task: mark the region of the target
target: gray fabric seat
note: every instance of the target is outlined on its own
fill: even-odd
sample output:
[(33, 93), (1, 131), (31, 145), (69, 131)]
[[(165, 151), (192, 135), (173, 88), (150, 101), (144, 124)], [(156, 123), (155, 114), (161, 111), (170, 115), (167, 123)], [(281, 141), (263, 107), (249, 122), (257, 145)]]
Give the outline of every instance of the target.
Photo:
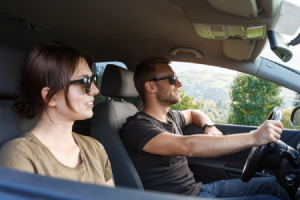
[[(109, 100), (97, 104), (93, 109), (94, 113), (90, 123), (91, 132), (91, 136), (99, 141), (105, 148), (110, 160), (114, 177), (115, 184), (118, 186), (123, 186), (135, 188), (143, 190), (142, 184), (137, 172), (120, 139), (119, 132), (123, 124), (129, 116), (131, 116), (138, 112), (137, 108), (133, 104), (123, 101), (119, 102), (117, 101)], [(107, 65), (107, 66), (103, 74), (101, 89), (101, 94), (108, 97), (125, 98), (136, 98), (138, 94), (134, 86), (133, 79), (133, 72), (114, 65)]]
[(1, 126), (0, 133), (0, 147), (6, 142), (21, 136), (22, 134), (27, 132), (31, 130), (36, 124), (38, 119), (37, 117), (31, 120), (23, 119), (19, 119), (13, 106), (14, 101), (4, 100), (0, 100), (0, 128)]

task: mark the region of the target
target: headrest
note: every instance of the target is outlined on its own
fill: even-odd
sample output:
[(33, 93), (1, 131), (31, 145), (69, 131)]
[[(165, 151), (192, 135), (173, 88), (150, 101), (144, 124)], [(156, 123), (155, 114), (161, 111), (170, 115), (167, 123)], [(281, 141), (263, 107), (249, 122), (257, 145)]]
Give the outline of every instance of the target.
[(21, 77), (21, 69), (22, 63), (25, 57), (26, 53), (23, 52), (16, 49), (14, 49), (0, 45), (0, 58), (1, 62), (0, 75), (0, 99), (3, 100), (14, 100), (21, 96), (21, 92), (19, 88), (20, 81)]
[(101, 86), (101, 94), (105, 96), (120, 98), (135, 98), (139, 95), (138, 94), (134, 85), (133, 77), (134, 73), (130, 71), (115, 65), (111, 64), (107, 65), (103, 74)]
[(23, 119), (18, 117), (15, 109), (13, 106), (14, 101), (8, 101), (0, 100), (0, 128), (1, 126), (0, 135), (0, 147), (6, 142), (12, 139), (14, 139), (21, 136), (22, 134), (27, 132), (33, 129), (37, 123), (38, 119), (38, 117), (29, 120), (27, 119)]

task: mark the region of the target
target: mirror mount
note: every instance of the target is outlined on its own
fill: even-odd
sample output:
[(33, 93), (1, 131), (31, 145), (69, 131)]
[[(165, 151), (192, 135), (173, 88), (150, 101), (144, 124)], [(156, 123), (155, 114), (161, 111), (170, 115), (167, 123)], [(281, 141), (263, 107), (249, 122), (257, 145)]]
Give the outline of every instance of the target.
[[(271, 49), (282, 61), (287, 62), (291, 59), (293, 55), (291, 51), (289, 49), (289, 45), (282, 36), (278, 33), (272, 30), (269, 30), (268, 33), (268, 37)], [(300, 41), (300, 38), (299, 39)]]

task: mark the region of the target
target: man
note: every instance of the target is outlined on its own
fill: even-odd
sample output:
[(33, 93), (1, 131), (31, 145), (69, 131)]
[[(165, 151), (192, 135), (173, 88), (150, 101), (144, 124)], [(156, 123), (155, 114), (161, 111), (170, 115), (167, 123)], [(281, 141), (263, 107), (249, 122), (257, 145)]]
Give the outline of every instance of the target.
[[(151, 57), (143, 60), (137, 65), (134, 76), (134, 82), (137, 90), (144, 103), (144, 108), (133, 117), (129, 117), (121, 132), (121, 138), (130, 157), (138, 172), (145, 189), (176, 193), (190, 196), (209, 197), (232, 197), (249, 196), (259, 194), (269, 194), (284, 199), (289, 199), (285, 190), (278, 184), (274, 178), (269, 178), (253, 179), (248, 183), (244, 183), (239, 180), (226, 180), (204, 185), (200, 182), (196, 183), (194, 179), (193, 174), (188, 167), (187, 161), (185, 156), (198, 157), (215, 157), (249, 148), (255, 146), (260, 146), (272, 142), (277, 142), (282, 132), (283, 125), (278, 121), (267, 121), (260, 126), (257, 130), (251, 133), (236, 134), (225, 136), (214, 126), (210, 124), (211, 120), (203, 112), (196, 110), (174, 111), (170, 110), (170, 106), (181, 101), (178, 91), (182, 85), (169, 65), (170, 60), (166, 58), (156, 57)], [(193, 123), (205, 129), (203, 134), (188, 136), (183, 135), (182, 130), (185, 126)]]

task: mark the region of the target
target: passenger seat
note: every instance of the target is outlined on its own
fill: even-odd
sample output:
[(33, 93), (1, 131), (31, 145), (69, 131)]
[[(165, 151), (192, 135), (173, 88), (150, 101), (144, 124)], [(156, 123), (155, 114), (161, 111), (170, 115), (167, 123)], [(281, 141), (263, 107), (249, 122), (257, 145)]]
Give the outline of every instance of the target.
[(20, 119), (16, 113), (16, 111), (14, 107), (13, 106), (14, 101), (10, 100), (0, 100), (0, 128), (1, 126), (0, 133), (0, 147), (5, 143), (10, 140), (14, 139), (21, 136), (25, 133), (31, 130), (36, 124), (38, 120), (38, 117), (35, 118), (30, 120), (24, 119)]
[[(110, 160), (114, 177), (115, 184), (118, 186), (130, 187), (143, 190), (142, 183), (134, 166), (124, 147), (119, 135), (119, 132), (122, 126), (126, 121), (129, 116), (132, 116), (138, 112), (137, 108), (132, 104), (124, 101), (120, 101), (107, 100), (109, 101), (100, 102), (93, 108), (94, 114), (90, 122), (91, 136), (99, 141), (104, 146)], [(114, 65), (107, 65), (102, 77), (101, 90), (101, 94), (108, 97), (125, 98), (136, 98), (138, 94), (135, 88), (133, 80), (133, 72)]]

